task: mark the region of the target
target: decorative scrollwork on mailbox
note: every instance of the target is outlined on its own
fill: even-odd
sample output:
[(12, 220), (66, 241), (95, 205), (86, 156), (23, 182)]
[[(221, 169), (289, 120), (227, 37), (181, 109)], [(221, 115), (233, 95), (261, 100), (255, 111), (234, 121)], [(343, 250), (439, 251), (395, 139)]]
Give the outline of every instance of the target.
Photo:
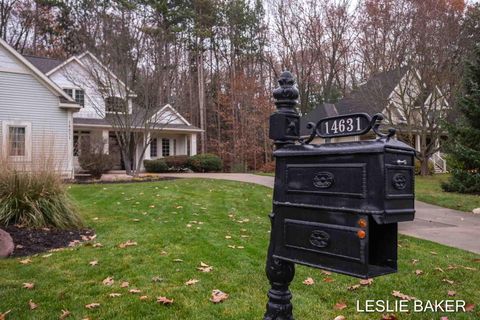
[(329, 244), (330, 236), (327, 232), (320, 230), (315, 230), (311, 233), (310, 238), (310, 242), (313, 246), (321, 248), (326, 248)]
[(317, 174), (316, 174), (313, 180), (313, 183), (315, 187), (324, 189), (328, 188), (332, 186), (335, 180), (334, 179), (334, 175), (330, 172), (321, 172)]
[(392, 178), (392, 184), (396, 190), (403, 190), (406, 188), (407, 184), (407, 178), (404, 174), (400, 173), (396, 173)]

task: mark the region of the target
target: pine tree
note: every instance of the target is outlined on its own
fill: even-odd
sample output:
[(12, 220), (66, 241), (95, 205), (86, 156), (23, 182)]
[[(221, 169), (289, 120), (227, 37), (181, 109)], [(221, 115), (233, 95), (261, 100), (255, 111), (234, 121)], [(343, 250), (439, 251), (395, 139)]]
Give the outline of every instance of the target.
[(447, 146), (449, 154), (452, 175), (450, 180), (442, 186), (445, 191), (465, 193), (473, 193), (480, 194), (480, 45), (477, 45), (471, 60), (467, 62), (463, 79), (463, 91), (458, 100), (458, 107), (461, 115), (458, 120), (453, 123), (447, 125), (449, 133), (449, 142)]

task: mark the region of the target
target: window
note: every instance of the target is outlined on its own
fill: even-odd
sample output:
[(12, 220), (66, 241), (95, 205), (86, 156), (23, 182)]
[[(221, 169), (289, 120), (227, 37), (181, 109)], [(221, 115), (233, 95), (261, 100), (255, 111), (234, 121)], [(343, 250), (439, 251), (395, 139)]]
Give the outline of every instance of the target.
[(126, 105), (125, 100), (119, 97), (108, 97), (106, 98), (105, 99), (105, 108), (106, 112), (124, 113), (126, 109)]
[(73, 142), (73, 155), (75, 156), (79, 156), (81, 151), (82, 147), (88, 146), (90, 143), (90, 132), (88, 131), (74, 131)]
[(63, 89), (64, 92), (68, 95), (73, 98), (73, 89)]
[(31, 122), (26, 121), (11, 120), (13, 121), (1, 121), (3, 135), (2, 136), (2, 150), (1, 152), (14, 160), (27, 161), (31, 161), (31, 151), (32, 147), (31, 136)]
[(151, 140), (150, 147), (150, 157), (154, 158), (157, 157), (157, 139), (155, 138)]
[(84, 90), (79, 89), (75, 89), (75, 100), (80, 106), (84, 107), (85, 102), (84, 95)]
[(25, 156), (26, 152), (26, 128), (22, 127), (10, 126), (9, 129), (9, 146), (8, 155), (11, 156)]
[(165, 138), (163, 139), (162, 140), (162, 156), (165, 157), (170, 155), (170, 140)]
[(74, 98), (75, 102), (81, 106), (84, 107), (85, 103), (85, 97), (84, 90), (81, 89), (65, 88), (62, 90), (68, 95), (73, 98)]

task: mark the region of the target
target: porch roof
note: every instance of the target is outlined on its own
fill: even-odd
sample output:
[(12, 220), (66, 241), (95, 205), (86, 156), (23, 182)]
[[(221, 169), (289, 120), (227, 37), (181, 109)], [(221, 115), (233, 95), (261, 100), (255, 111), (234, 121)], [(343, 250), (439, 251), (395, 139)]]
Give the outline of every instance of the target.
[[(115, 128), (106, 119), (84, 118), (80, 118), (74, 117), (73, 120), (74, 130), (75, 127), (88, 128)], [(180, 124), (174, 124), (170, 123), (168, 124), (161, 124), (156, 128), (152, 128), (153, 131), (174, 131), (183, 132), (181, 131), (188, 132), (202, 132), (203, 130), (197, 127), (192, 125)], [(139, 126), (138, 129), (142, 129), (144, 127)]]

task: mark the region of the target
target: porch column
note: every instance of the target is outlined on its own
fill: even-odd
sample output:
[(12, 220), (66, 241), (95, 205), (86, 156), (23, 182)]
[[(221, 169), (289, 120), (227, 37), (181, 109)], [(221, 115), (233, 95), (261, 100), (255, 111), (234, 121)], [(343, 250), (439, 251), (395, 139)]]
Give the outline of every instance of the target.
[(104, 145), (103, 151), (105, 154), (109, 154), (109, 131), (107, 130), (102, 130), (102, 138)]
[(421, 139), (420, 135), (415, 135), (415, 149), (418, 151), (422, 150), (421, 149)]
[[(150, 154), (151, 155), (150, 151), (151, 145), (150, 140), (151, 138), (150, 133), (147, 133), (144, 144), (145, 143), (147, 143), (146, 150), (145, 149), (144, 159), (146, 160), (150, 160), (151, 158)], [(143, 167), (143, 164), (142, 165)]]
[(188, 135), (185, 135), (184, 138), (184, 153), (183, 153), (184, 155), (188, 155)]
[(193, 156), (197, 154), (197, 135), (196, 133), (192, 133), (190, 136), (191, 142), (190, 146), (191, 150), (190, 151), (190, 155)]

